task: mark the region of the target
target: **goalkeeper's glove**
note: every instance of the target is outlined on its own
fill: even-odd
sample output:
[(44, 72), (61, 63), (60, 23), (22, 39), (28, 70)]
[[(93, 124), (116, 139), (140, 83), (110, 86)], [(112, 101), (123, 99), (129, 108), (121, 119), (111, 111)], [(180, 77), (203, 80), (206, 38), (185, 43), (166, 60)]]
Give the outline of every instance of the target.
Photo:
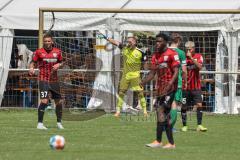
[(101, 34), (101, 38), (103, 38), (107, 40), (110, 40), (108, 39), (110, 38), (105, 35), (101, 33), (100, 36)]
[(103, 38), (107, 40), (110, 38), (108, 37), (104, 35), (103, 34)]

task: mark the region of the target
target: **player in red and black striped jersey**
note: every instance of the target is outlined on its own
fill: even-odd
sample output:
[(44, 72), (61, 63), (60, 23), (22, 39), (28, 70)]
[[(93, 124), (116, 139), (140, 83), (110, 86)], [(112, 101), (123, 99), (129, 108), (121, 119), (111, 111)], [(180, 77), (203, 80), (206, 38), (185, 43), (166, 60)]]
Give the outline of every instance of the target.
[(49, 51), (44, 48), (42, 48), (35, 51), (33, 57), (33, 62), (36, 62), (38, 66), (40, 72), (38, 77), (40, 81), (53, 82), (57, 82), (57, 71), (56, 73), (57, 67), (53, 65), (57, 65), (62, 62), (62, 59), (61, 50), (60, 50), (57, 48), (52, 48), (52, 50), (49, 50)]
[(182, 103), (183, 103), (181, 111), (182, 119), (183, 126), (182, 131), (187, 131), (188, 127), (187, 126), (187, 107), (190, 106), (196, 106), (197, 110), (197, 125), (198, 123), (197, 131), (207, 131), (207, 127), (206, 129), (202, 124), (202, 102), (201, 83), (200, 70), (202, 69), (203, 59), (202, 55), (199, 53), (195, 53), (195, 43), (191, 41), (187, 41), (189, 42), (186, 42), (185, 46), (187, 50), (186, 57), (187, 57), (186, 61), (187, 65), (187, 89), (185, 85), (183, 85), (183, 98)]
[(159, 33), (156, 37), (156, 51), (152, 57), (151, 71), (147, 77), (143, 79), (141, 84), (142, 86), (154, 78), (157, 73), (157, 83), (156, 87), (158, 96), (155, 105), (157, 116), (157, 136), (155, 141), (146, 145), (149, 147), (162, 147), (162, 131), (166, 130), (166, 132), (169, 143), (162, 148), (175, 148), (172, 131), (172, 126), (170, 123), (170, 114), (169, 114), (173, 100), (174, 100), (175, 93), (177, 89), (177, 83), (178, 69), (180, 64), (179, 60), (178, 53), (171, 49), (167, 48), (168, 37), (164, 34)]
[(51, 92), (51, 98), (54, 99), (56, 106), (57, 126), (59, 129), (63, 129), (62, 122), (61, 124), (62, 112), (62, 102), (60, 101), (61, 97), (60, 92), (60, 87), (58, 82), (57, 71), (62, 64), (62, 57), (61, 50), (57, 48), (53, 47), (53, 39), (51, 35), (46, 34), (43, 38), (43, 48), (41, 48), (35, 51), (33, 56), (33, 60), (30, 65), (29, 75), (34, 75), (35, 71), (34, 68), (39, 68), (39, 73), (38, 78), (39, 82), (40, 98), (41, 99), (40, 104), (38, 108), (38, 122), (37, 129), (47, 129), (43, 124), (43, 119), (45, 108), (47, 107), (49, 100), (49, 92)]
[[(156, 70), (158, 76), (157, 79), (157, 83), (156, 88), (159, 96), (163, 96), (176, 90), (177, 89), (177, 85), (176, 81), (171, 81), (173, 77), (174, 69), (174, 68), (179, 66), (179, 62), (177, 53), (174, 50), (167, 48), (165, 52), (163, 53), (161, 53), (155, 52), (153, 56), (152, 57), (151, 64), (151, 68), (152, 70)], [(171, 85), (168, 84), (170, 83)]]

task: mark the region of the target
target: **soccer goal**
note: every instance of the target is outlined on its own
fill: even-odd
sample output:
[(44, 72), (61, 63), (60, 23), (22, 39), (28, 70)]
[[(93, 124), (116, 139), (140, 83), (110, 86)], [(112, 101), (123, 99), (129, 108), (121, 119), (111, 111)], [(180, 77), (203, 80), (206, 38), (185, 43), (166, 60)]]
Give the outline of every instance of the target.
[[(125, 44), (128, 33), (133, 33), (138, 39), (138, 47), (144, 51), (148, 57), (148, 62), (142, 67), (142, 77), (144, 77), (148, 72), (152, 54), (155, 50), (155, 35), (160, 32), (170, 35), (173, 32), (178, 32), (182, 37), (182, 42), (179, 48), (185, 51), (185, 42), (190, 41), (195, 42), (196, 53), (201, 53), (204, 59), (203, 70), (201, 71), (202, 81), (203, 104), (206, 111), (220, 113), (238, 113), (240, 98), (240, 51), (239, 47), (240, 43), (240, 10), (145, 10), (137, 9), (133, 10), (129, 9), (72, 9), (40, 8), (39, 31), (39, 47), (41, 47), (43, 34), (47, 32), (51, 33), (55, 39), (55, 46), (61, 49), (64, 60), (64, 66), (59, 72), (59, 77), (61, 85), (61, 92), (65, 101), (65, 107), (81, 107), (92, 108), (101, 106), (108, 111), (115, 111), (119, 80), (121, 76), (122, 66), (122, 60), (121, 51), (116, 47), (107, 42), (102, 36), (103, 34)], [(155, 81), (146, 85), (144, 93), (147, 101), (147, 108), (151, 111), (154, 101), (154, 89)], [(133, 107), (134, 108), (139, 105), (130, 89), (127, 94), (123, 108)]]

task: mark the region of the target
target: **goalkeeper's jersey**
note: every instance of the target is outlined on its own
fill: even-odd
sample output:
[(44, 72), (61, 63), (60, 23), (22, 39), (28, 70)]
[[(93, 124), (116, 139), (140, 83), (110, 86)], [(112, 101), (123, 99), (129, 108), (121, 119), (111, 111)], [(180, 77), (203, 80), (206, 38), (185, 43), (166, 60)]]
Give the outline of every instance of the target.
[(123, 59), (123, 75), (126, 79), (130, 79), (139, 78), (140, 76), (141, 65), (144, 57), (143, 52), (139, 49), (138, 48), (132, 49), (127, 47), (123, 47), (122, 49)]
[(178, 48), (168, 47), (174, 50), (178, 53), (180, 64), (178, 75), (178, 86), (177, 84), (178, 88), (182, 88), (182, 66), (185, 65), (186, 65), (186, 56), (184, 51)]

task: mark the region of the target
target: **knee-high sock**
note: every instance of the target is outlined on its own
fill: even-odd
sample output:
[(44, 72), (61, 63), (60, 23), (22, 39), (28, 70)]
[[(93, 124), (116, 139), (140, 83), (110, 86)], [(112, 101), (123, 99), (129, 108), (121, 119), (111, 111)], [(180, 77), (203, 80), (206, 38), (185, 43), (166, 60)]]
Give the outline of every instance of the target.
[(156, 138), (158, 142), (162, 142), (162, 134), (164, 130), (164, 123), (160, 122), (157, 122), (156, 136)]
[(166, 133), (169, 143), (174, 144), (173, 133), (172, 134), (172, 129), (171, 125), (167, 125), (169, 124), (165, 125), (166, 129)]
[(203, 108), (199, 107), (197, 109), (197, 124), (200, 125), (202, 124), (202, 109)]
[(122, 92), (120, 92), (118, 98), (117, 102), (118, 100), (116, 111), (119, 112), (120, 112), (123, 104), (124, 93)]
[(186, 126), (187, 124), (187, 110), (185, 109), (181, 109), (182, 122), (183, 126)]
[(56, 107), (55, 111), (57, 119), (57, 122), (61, 122), (62, 116), (62, 103), (61, 102), (57, 104)]
[(43, 120), (45, 109), (47, 106), (48, 105), (44, 103), (40, 103), (39, 107), (38, 108), (38, 122), (41, 123), (43, 122)]
[(170, 116), (171, 122), (170, 122), (172, 127), (174, 127), (175, 124), (177, 120), (177, 109), (171, 109), (170, 112)]
[(142, 91), (141, 93), (140, 91), (139, 95), (140, 103), (142, 108), (144, 112), (147, 112), (146, 104), (146, 100)]

